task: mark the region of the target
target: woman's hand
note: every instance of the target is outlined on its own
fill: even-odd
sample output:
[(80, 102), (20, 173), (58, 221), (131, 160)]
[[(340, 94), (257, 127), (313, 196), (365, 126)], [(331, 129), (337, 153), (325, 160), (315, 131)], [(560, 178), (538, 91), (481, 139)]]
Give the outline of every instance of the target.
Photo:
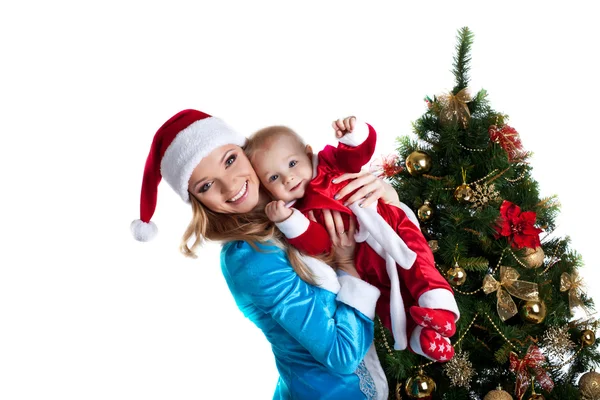
[[(323, 212), (324, 225), (330, 235), (336, 268), (356, 277), (360, 278), (355, 266), (354, 259), (356, 244), (354, 237), (356, 230), (356, 224), (353, 218), (350, 218), (348, 231), (344, 231), (344, 223), (340, 212), (335, 210), (324, 209)], [(315, 221), (314, 216), (311, 211), (308, 218)]]
[(347, 180), (352, 179), (348, 184), (337, 193), (335, 198), (343, 198), (354, 190), (358, 189), (352, 196), (347, 199), (345, 204), (349, 205), (362, 200), (359, 207), (367, 207), (381, 198), (387, 204), (391, 204), (400, 207), (400, 201), (397, 193), (393, 187), (388, 183), (377, 177), (367, 171), (363, 171), (356, 173), (346, 173), (336, 178), (333, 183), (336, 184)]

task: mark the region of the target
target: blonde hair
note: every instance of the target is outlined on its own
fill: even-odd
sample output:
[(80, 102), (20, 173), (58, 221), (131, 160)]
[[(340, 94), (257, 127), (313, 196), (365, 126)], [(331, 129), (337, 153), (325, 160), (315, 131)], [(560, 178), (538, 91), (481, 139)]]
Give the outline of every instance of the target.
[[(190, 200), (192, 207), (192, 219), (183, 235), (180, 251), (187, 257), (196, 258), (196, 250), (205, 240), (229, 242), (238, 240), (248, 242), (254, 249), (259, 250), (256, 243), (264, 243), (270, 241), (278, 247), (284, 250), (292, 267), (301, 279), (309, 284), (316, 285), (315, 279), (309, 268), (302, 262), (299, 252), (289, 244), (285, 237), (266, 216), (262, 211), (257, 209), (245, 214), (229, 214), (217, 213), (203, 206), (194, 196), (190, 195)], [(329, 265), (333, 260), (333, 250), (330, 255), (317, 257)], [(191, 247), (187, 246), (192, 237), (196, 237)]]
[(297, 144), (303, 148), (305, 147), (305, 143), (301, 136), (287, 126), (282, 126), (279, 125), (275, 126), (271, 126), (261, 129), (250, 136), (247, 140), (244, 151), (251, 162), (257, 150), (261, 148), (272, 139), (276, 137), (285, 136), (293, 139)]

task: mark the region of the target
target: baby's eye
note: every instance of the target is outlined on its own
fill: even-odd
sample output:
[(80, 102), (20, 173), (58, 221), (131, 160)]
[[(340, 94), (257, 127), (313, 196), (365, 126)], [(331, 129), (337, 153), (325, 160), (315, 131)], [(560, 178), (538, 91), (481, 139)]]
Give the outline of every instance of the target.
[(227, 166), (229, 166), (233, 164), (236, 159), (236, 157), (237, 156), (233, 155), (231, 156), (227, 159), (225, 163), (226, 163)]
[(297, 161), (296, 160), (292, 160), (291, 162), (290, 160), (289, 166), (290, 168), (294, 167), (297, 163)]
[(202, 185), (199, 191), (199, 193), (203, 193), (207, 191), (212, 185), (212, 183), (207, 183), (203, 185)]
[(273, 176), (269, 177), (269, 182), (273, 182), (278, 179), (279, 176), (277, 175), (271, 175)]

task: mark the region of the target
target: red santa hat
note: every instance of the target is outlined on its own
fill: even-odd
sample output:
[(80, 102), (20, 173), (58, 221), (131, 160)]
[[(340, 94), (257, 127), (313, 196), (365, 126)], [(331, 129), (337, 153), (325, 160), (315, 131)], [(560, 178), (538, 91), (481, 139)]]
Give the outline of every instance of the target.
[(161, 126), (155, 134), (145, 166), (141, 191), (140, 218), (131, 222), (131, 230), (136, 240), (141, 241), (149, 241), (157, 234), (157, 227), (151, 220), (156, 207), (158, 188), (159, 183), (163, 177), (170, 186), (185, 202), (189, 203), (188, 183), (194, 169), (204, 157), (217, 148), (227, 144), (244, 145), (246, 138), (232, 129), (221, 120), (203, 112), (191, 109), (187, 109), (176, 114)]

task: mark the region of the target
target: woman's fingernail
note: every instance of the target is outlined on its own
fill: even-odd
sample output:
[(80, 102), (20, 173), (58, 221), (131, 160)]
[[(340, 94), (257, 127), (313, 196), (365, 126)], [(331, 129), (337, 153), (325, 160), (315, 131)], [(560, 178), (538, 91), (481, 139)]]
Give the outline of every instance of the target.
[(337, 180), (336, 179), (332, 179), (332, 183), (337, 183)]
[(343, 205), (347, 207), (349, 203), (347, 202), (346, 201)]
[(339, 194), (335, 194), (337, 195), (334, 195), (334, 199), (337, 199), (335, 200), (339, 199), (340, 195), (339, 197)]
[(361, 207), (363, 207), (363, 203), (359, 203), (359, 207), (363, 208)]

